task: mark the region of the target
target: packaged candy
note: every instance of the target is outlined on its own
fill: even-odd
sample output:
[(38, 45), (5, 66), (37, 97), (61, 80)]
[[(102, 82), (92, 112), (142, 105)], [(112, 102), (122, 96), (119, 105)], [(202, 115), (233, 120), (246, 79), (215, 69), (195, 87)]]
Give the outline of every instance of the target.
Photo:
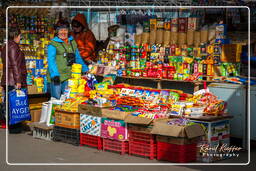
[(169, 98), (169, 102), (172, 103), (173, 103), (179, 100), (179, 96), (180, 97), (178, 93), (170, 91)]
[(103, 82), (95, 84), (96, 91), (97, 90), (107, 90), (108, 89), (108, 85), (110, 85), (110, 83), (108, 82)]
[(108, 74), (106, 75), (105, 75), (102, 82), (109, 82), (110, 85), (113, 85), (116, 78), (116, 75), (114, 74)]

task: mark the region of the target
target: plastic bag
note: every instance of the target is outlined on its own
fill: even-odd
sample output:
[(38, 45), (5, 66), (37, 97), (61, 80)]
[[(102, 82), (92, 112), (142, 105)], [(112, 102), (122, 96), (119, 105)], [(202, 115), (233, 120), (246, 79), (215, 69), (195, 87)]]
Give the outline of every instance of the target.
[(11, 125), (16, 124), (23, 121), (27, 120), (31, 120), (31, 118), (28, 101), (27, 90), (28, 89), (22, 89), (20, 90), (15, 90), (11, 91), (8, 93), (9, 99), (9, 124)]

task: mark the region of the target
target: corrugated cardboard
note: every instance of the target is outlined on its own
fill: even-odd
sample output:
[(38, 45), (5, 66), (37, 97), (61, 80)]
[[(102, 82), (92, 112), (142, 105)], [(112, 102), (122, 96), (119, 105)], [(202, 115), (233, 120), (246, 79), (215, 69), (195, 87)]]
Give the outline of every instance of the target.
[(128, 123), (137, 124), (144, 125), (148, 125), (154, 120), (149, 118), (140, 117), (129, 115), (125, 118), (125, 122)]
[(103, 110), (102, 108), (102, 117), (106, 117), (111, 119), (124, 120), (125, 120), (125, 118), (132, 112), (125, 112), (116, 110), (112, 110), (104, 108)]
[(95, 116), (100, 116), (101, 118), (102, 114), (102, 109), (108, 109), (108, 107), (96, 107), (91, 105), (85, 104), (81, 104), (79, 105), (78, 106), (78, 112), (81, 114), (85, 114)]
[(145, 133), (151, 133), (153, 127), (153, 123), (152, 123), (148, 125), (142, 125), (132, 124), (128, 124), (128, 130), (140, 132)]
[(70, 112), (55, 110), (55, 125), (58, 126), (67, 128), (76, 129), (80, 129), (80, 114), (76, 112)]
[(199, 137), (200, 136), (205, 135), (205, 133), (203, 129), (200, 125), (195, 124), (195, 125), (184, 126), (172, 125), (168, 125), (167, 122), (171, 119), (161, 119), (163, 120), (158, 120), (155, 122), (151, 133), (154, 134), (169, 136), (176, 137), (185, 137), (190, 139), (191, 138)]
[(164, 142), (174, 144), (180, 145), (191, 144), (197, 143), (200, 139), (199, 137), (189, 139), (187, 138), (175, 137), (167, 136), (157, 135), (156, 138), (156, 140), (160, 142)]
[(31, 117), (31, 122), (39, 122), (40, 121), (41, 113), (41, 109), (36, 109), (38, 110), (32, 110), (30, 111)]

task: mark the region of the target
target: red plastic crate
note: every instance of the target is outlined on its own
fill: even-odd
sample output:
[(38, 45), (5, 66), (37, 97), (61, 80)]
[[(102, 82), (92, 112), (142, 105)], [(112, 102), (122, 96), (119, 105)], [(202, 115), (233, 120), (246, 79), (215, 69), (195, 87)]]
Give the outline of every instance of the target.
[(102, 138), (98, 136), (95, 136), (87, 134), (80, 133), (80, 145), (85, 145), (93, 147), (95, 147), (99, 150), (102, 150), (102, 146), (103, 148), (102, 143), (103, 145), (102, 141)]
[(129, 148), (128, 141), (120, 141), (111, 139), (103, 138), (103, 150), (108, 150), (118, 152), (122, 153), (120, 154), (122, 155), (126, 153), (128, 153), (129, 149), (128, 151)]
[(173, 151), (181, 151), (185, 152), (196, 151), (197, 147), (197, 144), (188, 144), (180, 145), (174, 144), (163, 142), (161, 142), (157, 141), (157, 148), (158, 150)]
[(156, 157), (156, 144), (153, 142), (138, 141), (134, 141), (130, 140), (129, 143), (129, 154), (132, 155), (130, 154), (137, 155), (146, 157), (150, 157), (148, 158), (152, 160)]
[(173, 144), (162, 142), (157, 142), (157, 160), (166, 160), (171, 162), (184, 163), (196, 161), (197, 153), (197, 146), (196, 144), (192, 144), (180, 145)]
[(145, 133), (134, 131), (129, 130), (129, 141), (143, 141), (153, 143), (155, 143), (155, 135), (150, 134), (146, 133)]

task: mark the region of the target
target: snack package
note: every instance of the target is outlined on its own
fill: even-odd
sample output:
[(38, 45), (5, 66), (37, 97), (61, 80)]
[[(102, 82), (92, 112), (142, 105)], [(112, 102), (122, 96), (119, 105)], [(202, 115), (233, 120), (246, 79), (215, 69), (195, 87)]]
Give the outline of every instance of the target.
[(180, 95), (178, 93), (170, 91), (169, 98), (169, 103), (173, 103), (178, 101), (180, 97)]
[(168, 100), (170, 92), (167, 90), (161, 90), (160, 95), (160, 101), (158, 102), (163, 103), (168, 103)]
[(103, 82), (95, 84), (96, 91), (97, 90), (107, 90), (108, 89), (108, 85), (110, 85), (110, 83), (108, 82)]
[(109, 82), (110, 85), (113, 85), (116, 78), (116, 75), (114, 74), (108, 74), (106, 75), (105, 75), (102, 82)]
[(172, 106), (170, 113), (170, 115), (175, 115), (182, 116), (184, 112), (185, 104), (184, 102), (175, 102)]

